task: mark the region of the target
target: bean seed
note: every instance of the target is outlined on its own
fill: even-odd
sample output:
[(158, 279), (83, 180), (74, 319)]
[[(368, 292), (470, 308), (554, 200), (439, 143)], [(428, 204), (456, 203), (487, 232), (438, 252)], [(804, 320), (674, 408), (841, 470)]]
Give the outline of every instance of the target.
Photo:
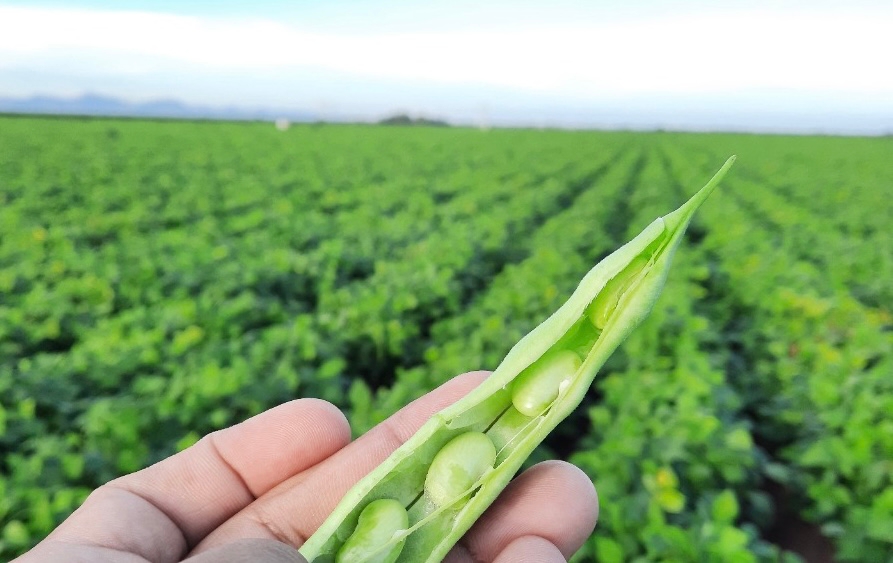
[(512, 402), (514, 407), (524, 415), (532, 417), (540, 415), (556, 400), (559, 395), (562, 385), (570, 381), (582, 363), (580, 357), (572, 351), (566, 350), (561, 350), (548, 353), (524, 371), (515, 381), (512, 388)]
[(395, 542), (392, 546), (382, 549), (394, 536), (399, 531), (406, 530), (409, 526), (409, 519), (407, 511), (403, 505), (394, 499), (379, 499), (368, 504), (359, 515), (356, 528), (337, 553), (336, 563), (352, 563), (356, 562), (379, 563), (393, 563), (398, 558), (403, 547), (405, 541)]
[(617, 307), (621, 296), (633, 283), (638, 275), (648, 263), (648, 256), (641, 255), (634, 258), (628, 266), (607, 282), (605, 286), (599, 293), (590, 307), (589, 316), (595, 327), (600, 330), (604, 329), (611, 314)]
[(468, 491), (481, 477), (489, 469), (493, 468), (497, 453), (493, 443), (484, 433), (471, 431), (460, 435), (448, 442), (435, 456), (427, 473), (424, 487), (426, 496), (438, 507), (456, 499)]

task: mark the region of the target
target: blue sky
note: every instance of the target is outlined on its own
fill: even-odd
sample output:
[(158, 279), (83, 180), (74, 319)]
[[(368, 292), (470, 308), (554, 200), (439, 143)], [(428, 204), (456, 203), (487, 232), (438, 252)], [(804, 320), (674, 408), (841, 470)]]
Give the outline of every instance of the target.
[(888, 72), (893, 45), (893, 5), (889, 2), (766, 2), (550, 1), (411, 1), (402, 0), (205, 2), (141, 1), (0, 2), (0, 97), (42, 94), (69, 96), (97, 92), (136, 101), (167, 97), (212, 106), (270, 107), (370, 119), (400, 111), (447, 118), (457, 122), (532, 125), (666, 127), (678, 128), (866, 132), (893, 131), (893, 73)]

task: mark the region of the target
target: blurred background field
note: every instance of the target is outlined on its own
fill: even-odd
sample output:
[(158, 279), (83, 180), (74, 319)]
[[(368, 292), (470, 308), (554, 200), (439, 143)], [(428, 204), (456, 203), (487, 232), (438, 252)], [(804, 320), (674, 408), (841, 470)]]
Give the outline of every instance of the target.
[(348, 0), (340, 2), (111, 0), (0, 1), (0, 561), (11, 558), (41, 539), (98, 485), (184, 449), (204, 435), (295, 397), (316, 395), (340, 406), (359, 435), (409, 401), (462, 371), (494, 368), (509, 347), (562, 303), (590, 266), (691, 195), (733, 153), (739, 157), (731, 173), (695, 218), (655, 311), (604, 367), (581, 408), (558, 428), (530, 462), (557, 456), (583, 467), (600, 490), (601, 519), (578, 561), (893, 561), (893, 236), (893, 74), (882, 72), (893, 49), (893, 10), (888, 2), (661, 2)]
[(697, 216), (653, 315), (617, 352), (576, 414), (562, 424), (536, 456), (568, 458), (586, 470), (599, 487), (602, 521), (580, 558), (601, 561), (775, 561), (784, 547), (819, 556), (835, 548), (839, 561), (882, 561), (893, 555), (893, 378), (891, 198), (892, 139), (515, 130), (303, 124), (281, 132), (268, 123), (163, 122), (6, 117), (0, 120), (0, 422), (2, 555), (13, 555), (48, 533), (93, 487), (187, 447), (201, 436), (299, 395), (322, 397), (345, 409), (358, 435), (413, 398), (460, 372), (494, 367), (510, 346), (560, 304), (591, 265), (694, 192), (734, 149), (740, 158), (728, 180)]

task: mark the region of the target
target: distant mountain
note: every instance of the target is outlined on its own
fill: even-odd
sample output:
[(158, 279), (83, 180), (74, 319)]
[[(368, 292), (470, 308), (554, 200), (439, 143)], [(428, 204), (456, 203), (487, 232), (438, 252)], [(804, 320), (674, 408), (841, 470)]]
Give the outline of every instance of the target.
[(26, 98), (0, 97), (0, 113), (69, 115), (199, 119), (254, 120), (272, 120), (283, 118), (299, 122), (307, 122), (316, 120), (317, 116), (309, 112), (264, 108), (216, 107), (187, 104), (174, 99), (161, 99), (144, 102), (129, 102), (116, 98), (93, 93), (88, 93), (76, 98), (68, 98), (38, 95)]

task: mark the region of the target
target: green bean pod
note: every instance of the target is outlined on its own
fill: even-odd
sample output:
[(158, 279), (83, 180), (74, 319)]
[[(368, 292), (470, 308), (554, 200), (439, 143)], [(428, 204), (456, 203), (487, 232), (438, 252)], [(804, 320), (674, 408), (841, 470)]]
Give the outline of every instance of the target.
[(370, 503), (380, 499), (394, 499), (407, 509), (409, 528), (394, 535), (361, 560), (379, 561), (396, 552), (396, 562), (439, 562), (501, 492), (535, 448), (553, 428), (579, 405), (595, 376), (608, 357), (651, 310), (662, 289), (675, 252), (692, 217), (736, 159), (732, 156), (705, 186), (677, 210), (652, 222), (635, 238), (604, 259), (586, 274), (569, 299), (552, 315), (520, 340), (509, 352), (491, 376), (467, 396), (433, 416), (403, 445), (348, 492), (333, 512), (299, 550), (312, 563), (332, 560), (348, 539), (361, 543), (354, 530), (360, 514)]

